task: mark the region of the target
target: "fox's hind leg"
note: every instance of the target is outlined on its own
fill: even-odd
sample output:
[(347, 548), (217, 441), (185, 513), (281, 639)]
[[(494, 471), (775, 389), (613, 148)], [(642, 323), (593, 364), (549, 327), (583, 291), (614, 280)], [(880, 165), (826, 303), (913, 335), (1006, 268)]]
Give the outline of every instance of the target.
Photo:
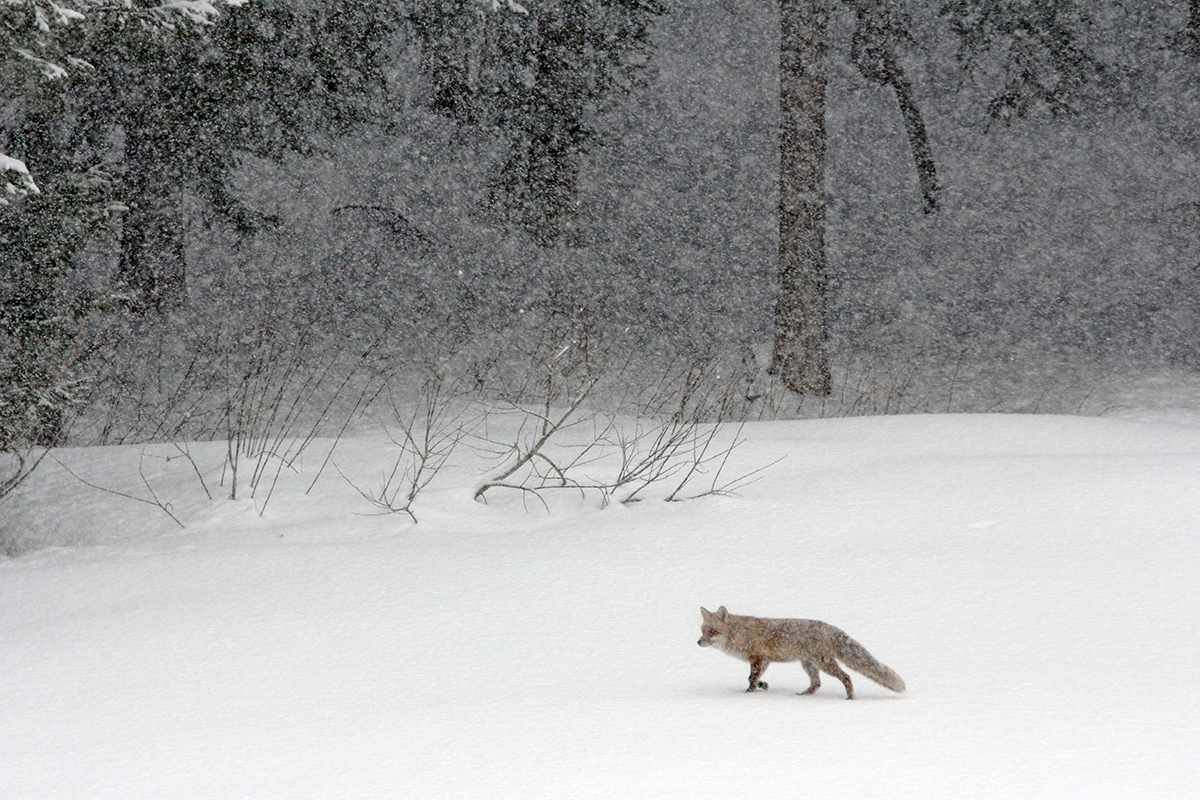
[(758, 680), (770, 662), (761, 658), (757, 658), (750, 661), (751, 669), (749, 677), (749, 688), (745, 691), (753, 692), (759, 689), (768, 690), (768, 683)]
[(810, 688), (799, 694), (804, 695), (814, 694), (821, 685), (821, 682), (818, 669), (813, 663), (807, 660), (803, 660), (802, 665), (810, 680)]
[(831, 657), (823, 660), (820, 664), (820, 668), (830, 675), (839, 679), (845, 687), (847, 692), (847, 699), (854, 699), (854, 694), (853, 687), (850, 676), (844, 671), (840, 667), (834, 659)]

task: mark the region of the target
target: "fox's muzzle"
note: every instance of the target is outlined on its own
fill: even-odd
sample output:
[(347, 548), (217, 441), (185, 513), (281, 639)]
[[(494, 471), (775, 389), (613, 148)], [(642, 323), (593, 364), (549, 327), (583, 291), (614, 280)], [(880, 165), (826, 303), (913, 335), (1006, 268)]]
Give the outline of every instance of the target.
[(698, 640), (697, 644), (702, 647), (709, 646), (712, 644), (711, 640), (708, 640), (702, 637)]

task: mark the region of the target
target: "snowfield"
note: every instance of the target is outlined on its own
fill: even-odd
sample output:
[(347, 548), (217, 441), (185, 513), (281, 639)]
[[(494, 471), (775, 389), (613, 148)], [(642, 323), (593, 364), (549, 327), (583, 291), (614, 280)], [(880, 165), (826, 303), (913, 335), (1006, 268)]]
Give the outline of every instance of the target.
[[(487, 463), (463, 449), (417, 502), (418, 525), (401, 516), (378, 516), (334, 470), (304, 494), (324, 454), (315, 449), (299, 475), (284, 474), (270, 501), (207, 499), (189, 463), (165, 446), (67, 450), (58, 458), (88, 482), (145, 497), (141, 474), (187, 528), (181, 530), (160, 509), (94, 490), (49, 461), (0, 512), (4, 540), (27, 551), (0, 564), (0, 798), (733, 798), (1090, 798), (1185, 797), (1200, 794), (1200, 429), (1156, 413), (1151, 421), (1053, 416), (949, 415), (758, 423), (748, 426), (731, 470), (750, 470), (783, 458), (737, 495), (609, 507), (569, 494), (542, 505), (499, 493), (485, 506), (470, 497)], [(898, 696), (853, 673), (858, 698), (852, 702), (829, 676), (815, 697), (796, 696), (809, 684), (799, 664), (772, 664), (769, 691), (745, 694), (747, 665), (697, 644), (701, 605), (742, 614), (819, 618), (843, 628), (904, 678), (909, 692)], [(349, 479), (370, 485), (391, 463), (381, 436), (341, 441), (334, 459)], [(225, 445), (191, 446), (215, 497)]]

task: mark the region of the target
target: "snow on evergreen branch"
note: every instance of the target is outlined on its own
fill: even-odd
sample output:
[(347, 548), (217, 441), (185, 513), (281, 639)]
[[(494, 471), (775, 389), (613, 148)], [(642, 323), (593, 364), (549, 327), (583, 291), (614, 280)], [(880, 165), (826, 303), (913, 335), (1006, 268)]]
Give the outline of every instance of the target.
[(0, 30), (0, 47), (36, 65), (46, 79), (64, 78), (69, 72), (60, 61), (76, 66), (87, 63), (57, 51), (57, 37), (60, 31), (75, 24), (87, 24), (90, 16), (102, 13), (122, 14), (167, 30), (174, 30), (178, 21), (190, 24), (210, 25), (220, 13), (221, 7), (240, 7), (250, 0), (167, 0), (149, 8), (134, 8), (129, 0), (71, 0), (63, 4), (50, 0), (2, 0), (0, 10), (6, 11), (6, 30)]
[[(62, 3), (51, 0), (0, 0), (0, 68), (6, 59), (15, 58), (31, 63), (47, 81), (67, 78), (71, 70), (80, 71), (95, 69), (90, 63), (67, 52), (59, 40), (60, 33), (73, 26), (86, 24), (99, 13), (120, 14), (151, 27), (172, 31), (180, 24), (210, 25), (220, 13), (221, 7), (240, 7), (250, 0), (167, 0), (149, 8), (134, 8), (130, 0), (66, 0)], [(41, 193), (24, 162), (0, 153), (0, 206), (7, 206), (14, 197)]]
[[(33, 179), (27, 167), (22, 161), (8, 156), (0, 151), (0, 178), (3, 182), (0, 186), (0, 205), (10, 205), (10, 198), (24, 196), (31, 194), (40, 194), (40, 191)], [(15, 179), (10, 177), (9, 173), (15, 173)]]
[(528, 9), (524, 6), (514, 0), (480, 0), (481, 3), (490, 5), (492, 11), (499, 11), (502, 5), (506, 6), (509, 10), (523, 14), (528, 14)]

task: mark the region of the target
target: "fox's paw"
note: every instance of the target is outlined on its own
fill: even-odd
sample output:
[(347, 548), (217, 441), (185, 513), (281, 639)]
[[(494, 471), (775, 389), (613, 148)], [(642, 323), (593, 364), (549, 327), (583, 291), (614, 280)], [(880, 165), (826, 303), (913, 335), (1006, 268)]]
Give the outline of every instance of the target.
[(810, 695), (815, 693), (819, 687), (815, 686), (811, 686), (803, 692), (797, 693), (799, 696)]
[(758, 683), (752, 683), (746, 691), (747, 693), (756, 691), (757, 689), (768, 690), (768, 683), (761, 681), (756, 682)]

